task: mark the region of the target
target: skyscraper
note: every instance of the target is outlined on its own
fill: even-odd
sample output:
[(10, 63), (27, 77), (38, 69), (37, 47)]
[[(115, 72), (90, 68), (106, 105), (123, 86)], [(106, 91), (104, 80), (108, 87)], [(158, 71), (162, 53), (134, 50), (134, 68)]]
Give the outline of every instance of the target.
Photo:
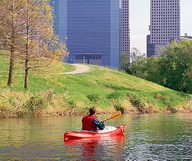
[(169, 43), (171, 40), (178, 39), (180, 35), (180, 0), (151, 0), (151, 8), (150, 27), (150, 36), (148, 36), (148, 41), (147, 45), (150, 45), (146, 48), (149, 49), (146, 54), (149, 56), (159, 56), (160, 54), (160, 49)]
[(120, 42), (121, 49), (121, 54), (128, 54), (129, 56), (130, 52), (130, 35), (129, 20), (129, 0), (121, 0), (121, 28), (120, 26), (121, 30), (121, 41), (120, 39), (121, 43)]
[(55, 33), (59, 35), (60, 39), (66, 43), (70, 54), (68, 60), (72, 62), (79, 63), (97, 64), (98, 65), (107, 66), (115, 68), (119, 68), (120, 39), (120, 29), (119, 4), (119, 0), (52, 0), (51, 3), (54, 9), (54, 21)]

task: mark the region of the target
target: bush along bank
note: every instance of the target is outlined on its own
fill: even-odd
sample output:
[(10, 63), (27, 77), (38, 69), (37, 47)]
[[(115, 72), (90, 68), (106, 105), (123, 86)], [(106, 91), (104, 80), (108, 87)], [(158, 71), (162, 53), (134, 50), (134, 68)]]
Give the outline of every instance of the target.
[[(7, 90), (3, 90), (0, 95), (0, 118), (6, 118), (13, 117), (17, 118), (28, 117), (37, 117), (60, 116), (64, 116), (83, 115), (87, 112), (89, 107), (93, 106), (97, 107), (99, 113), (110, 113), (116, 111), (120, 111), (125, 114), (128, 113), (147, 113), (170, 112), (192, 112), (192, 101), (189, 96), (186, 100), (189, 100), (179, 105), (175, 106), (176, 102), (165, 94), (156, 94), (152, 93), (154, 100), (146, 99), (148, 98), (141, 95), (137, 95), (126, 91), (122, 92), (114, 92), (104, 97), (97, 95), (87, 95), (87, 102), (81, 103), (78, 104), (78, 100), (74, 100), (66, 96), (66, 94), (55, 94), (53, 90), (49, 90), (44, 92), (37, 93), (37, 94), (26, 92), (19, 92)], [(103, 101), (107, 104), (104, 108)]]

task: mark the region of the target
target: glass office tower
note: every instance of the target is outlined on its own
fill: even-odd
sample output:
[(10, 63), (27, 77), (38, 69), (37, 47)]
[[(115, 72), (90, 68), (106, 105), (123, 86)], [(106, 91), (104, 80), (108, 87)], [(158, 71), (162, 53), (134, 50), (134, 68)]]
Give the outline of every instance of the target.
[(120, 21), (119, 6), (119, 0), (52, 0), (51, 3), (54, 9), (54, 23), (55, 33), (59, 35), (60, 39), (66, 43), (70, 54), (69, 55), (68, 61), (76, 63), (80, 63), (95, 64), (104, 66), (108, 66), (114, 68), (119, 68), (120, 39), (119, 41), (120, 34), (119, 19)]
[(128, 54), (130, 57), (130, 35), (129, 20), (129, 0), (121, 0), (121, 44), (120, 42), (121, 48), (121, 54)]
[[(148, 44), (149, 46), (153, 46), (152, 48), (150, 47), (148, 48), (147, 55), (150, 56), (159, 56), (161, 48), (165, 46), (171, 41), (177, 39), (179, 39), (180, 35), (180, 0), (151, 0), (151, 5), (150, 29), (150, 36), (148, 37), (150, 41)], [(153, 47), (153, 51), (151, 50)]]

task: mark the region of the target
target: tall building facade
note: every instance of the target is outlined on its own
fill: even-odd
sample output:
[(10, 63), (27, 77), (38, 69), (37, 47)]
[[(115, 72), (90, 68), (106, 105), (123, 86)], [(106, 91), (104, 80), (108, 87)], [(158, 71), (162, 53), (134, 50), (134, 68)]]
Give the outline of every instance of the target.
[(130, 35), (129, 20), (129, 0), (121, 0), (121, 28), (120, 26), (121, 32), (121, 39), (120, 37), (121, 41), (120, 39), (121, 43), (120, 41), (121, 50), (121, 54), (126, 54), (130, 55)]
[(69, 51), (68, 61), (76, 63), (82, 63), (95, 64), (104, 66), (108, 66), (114, 68), (119, 68), (120, 40), (120, 27), (119, 0), (51, 0), (51, 4), (54, 10), (54, 21), (55, 33), (59, 35), (60, 39), (66, 43)]
[(180, 37), (180, 0), (151, 0), (151, 4), (150, 28), (149, 27), (150, 32), (150, 36), (148, 36), (149, 41), (147, 44), (151, 46), (146, 48), (148, 49), (152, 49), (153, 47), (153, 50), (151, 50), (147, 51), (147, 55), (150, 56), (159, 56), (160, 54), (160, 49), (165, 46), (171, 41)]

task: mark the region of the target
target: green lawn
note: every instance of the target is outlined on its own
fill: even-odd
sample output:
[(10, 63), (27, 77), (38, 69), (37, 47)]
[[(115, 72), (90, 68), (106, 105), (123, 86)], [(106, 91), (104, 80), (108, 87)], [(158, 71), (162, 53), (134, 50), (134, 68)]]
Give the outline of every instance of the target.
[[(0, 90), (2, 91), (0, 95), (0, 109), (4, 109), (6, 111), (12, 111), (15, 107), (25, 112), (30, 110), (30, 108), (25, 106), (31, 101), (36, 101), (31, 104), (33, 104), (32, 111), (46, 111), (46, 113), (57, 112), (61, 113), (72, 112), (74, 111), (78, 113), (86, 111), (89, 106), (96, 106), (100, 112), (108, 112), (116, 110), (122, 110), (123, 112), (130, 111), (139, 111), (141, 112), (151, 108), (156, 111), (169, 108), (167, 107), (176, 109), (185, 103), (190, 97), (190, 95), (175, 91), (169, 89), (161, 86), (124, 73), (107, 68), (90, 65), (91, 71), (87, 73), (68, 75), (62, 73), (74, 70), (74, 67), (68, 64), (59, 62), (55, 62), (51, 67), (47, 67), (39, 72), (38, 71), (30, 71), (29, 88), (27, 92), (23, 90), (23, 76), (22, 63), (16, 66), (14, 80), (14, 86), (10, 88), (6, 86), (8, 63), (8, 57), (0, 57)], [(37, 102), (38, 99), (42, 100), (41, 104), (36, 105)], [(35, 100), (31, 97), (39, 98)]]

